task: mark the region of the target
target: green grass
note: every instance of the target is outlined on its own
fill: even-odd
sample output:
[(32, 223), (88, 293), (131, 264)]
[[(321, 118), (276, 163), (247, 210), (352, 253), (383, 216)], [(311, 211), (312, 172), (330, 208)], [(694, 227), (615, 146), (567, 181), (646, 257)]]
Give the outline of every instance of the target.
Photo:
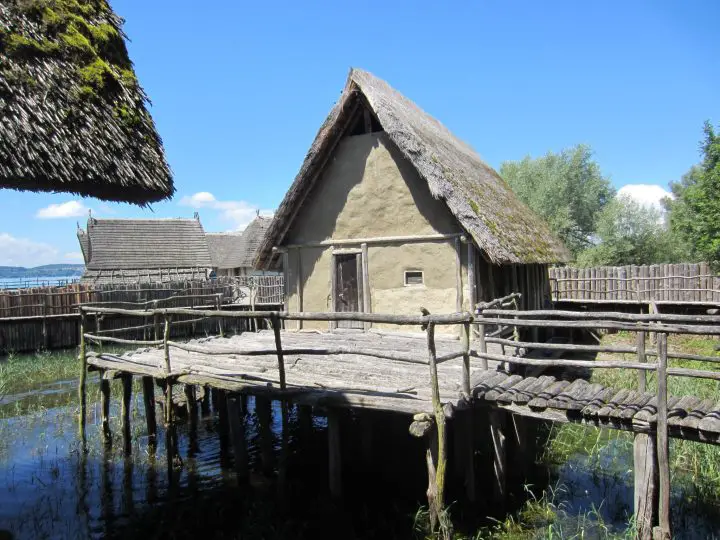
[(4, 395), (28, 391), (40, 385), (79, 377), (79, 363), (76, 349), (57, 351), (44, 351), (26, 354), (11, 354), (4, 360), (0, 359), (0, 397)]
[[(720, 501), (720, 447), (717, 446), (672, 438), (670, 442), (671, 473), (673, 483), (693, 492)], [(632, 434), (615, 430), (601, 429), (574, 424), (553, 425), (548, 438), (543, 459), (546, 463), (561, 464), (574, 455), (581, 454), (592, 459), (599, 459), (600, 451), (612, 443), (621, 451), (632, 452)], [(720, 401), (720, 383), (714, 380), (683, 377), (670, 377), (668, 383), (669, 393), (674, 396), (691, 395), (704, 399), (714, 399)], [(668, 340), (668, 351), (710, 356), (718, 356), (714, 350), (717, 340), (694, 336), (671, 335)], [(595, 369), (589, 381), (613, 387), (637, 389), (637, 373), (629, 370), (613, 369)], [(714, 371), (720, 371), (720, 364), (686, 360), (669, 360), (669, 366)], [(634, 345), (634, 334), (622, 332), (605, 336), (602, 342), (606, 345)], [(636, 357), (631, 354), (602, 354), (597, 359), (634, 361)], [(648, 372), (647, 390), (654, 393), (657, 388), (657, 378), (653, 372)], [(647, 349), (655, 348), (648, 340)], [(652, 356), (648, 361), (655, 361)]]

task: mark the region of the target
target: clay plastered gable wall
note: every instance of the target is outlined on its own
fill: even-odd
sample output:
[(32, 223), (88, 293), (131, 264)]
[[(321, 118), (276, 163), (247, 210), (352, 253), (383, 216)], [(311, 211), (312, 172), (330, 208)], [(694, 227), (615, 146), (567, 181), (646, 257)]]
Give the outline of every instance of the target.
[[(425, 183), (402, 157), (383, 132), (348, 137), (340, 142), (334, 156), (300, 209), (284, 244), (303, 244), (325, 240), (413, 235), (444, 234), (461, 232), (458, 224), (443, 202), (433, 199)], [(369, 245), (368, 254), (372, 312), (418, 314), (420, 305), (436, 313), (454, 311), (456, 290), (455, 252), (454, 241), (410, 243), (402, 245)], [(302, 311), (329, 311), (332, 305), (330, 295), (331, 282), (332, 248), (291, 249), (289, 256), (289, 309), (299, 309), (296, 285), (298, 250), (301, 261)], [(425, 283), (423, 287), (405, 287), (403, 270), (423, 270)], [(308, 323), (306, 327), (328, 328), (326, 323)]]

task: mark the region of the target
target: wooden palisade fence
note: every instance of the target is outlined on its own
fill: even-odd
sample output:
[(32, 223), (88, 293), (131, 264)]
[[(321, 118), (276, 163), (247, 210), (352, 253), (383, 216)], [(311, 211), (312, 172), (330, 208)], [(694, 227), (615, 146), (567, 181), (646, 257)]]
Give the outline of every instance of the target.
[[(413, 435), (427, 438), (428, 497), (433, 525), (437, 523), (443, 513), (447, 450), (445, 419), (448, 412), (438, 390), (438, 364), (462, 358), (461, 379), (458, 384), (462, 401), (471, 407), (474, 403), (473, 375), (470, 368), (470, 357), (485, 360), (482, 371), (489, 374), (487, 360), (517, 366), (623, 369), (637, 371), (638, 390), (624, 392), (622, 403), (633, 422), (608, 426), (633, 431), (636, 435), (636, 504), (638, 537), (670, 538), (670, 509), (669, 436), (686, 436), (668, 424), (668, 377), (693, 377), (720, 380), (720, 371), (677, 368), (668, 365), (669, 361), (676, 358), (718, 363), (720, 358), (669, 353), (667, 347), (667, 334), (720, 335), (720, 316), (655, 314), (589, 313), (549, 310), (525, 311), (507, 308), (512, 299), (506, 298), (480, 306), (476, 314), (465, 313), (413, 316), (348, 312), (338, 313), (237, 312), (213, 309), (202, 314), (209, 318), (265, 318), (271, 321), (275, 339), (273, 348), (260, 350), (205, 347), (172, 341), (168, 330), (175, 317), (197, 314), (192, 310), (177, 308), (137, 310), (84, 306), (81, 360), (83, 373), (89, 367), (85, 341), (163, 347), (165, 364), (161, 371), (154, 365), (124, 363), (117, 357), (109, 365), (95, 355), (94, 365), (104, 373), (102, 380), (116, 376), (114, 370), (129, 370), (123, 376), (137, 374), (162, 380), (168, 402), (166, 422), (173, 423), (169, 401), (173, 384), (214, 385), (227, 392), (228, 406), (242, 392), (275, 395), (283, 402), (283, 430), (286, 422), (285, 403), (291, 399), (300, 401), (313, 392), (322, 392), (328, 409), (330, 492), (339, 490), (339, 446), (337, 419), (332, 407), (341, 406), (342, 401), (334, 402), (327, 393), (342, 395), (342, 389), (287, 387), (285, 371), (286, 356), (351, 354), (368, 357), (367, 366), (371, 367), (373, 357), (428, 365), (432, 409), (415, 414), (410, 430)], [(393, 351), (366, 350), (339, 346), (316, 349), (283, 348), (280, 327), (286, 320), (335, 321), (354, 321), (422, 327), (427, 334), (427, 358), (423, 359)], [(621, 330), (637, 333), (637, 346), (609, 346), (521, 341), (519, 336), (536, 334), (525, 329), (564, 330), (569, 328)], [(85, 331), (85, 325), (94, 316), (110, 314), (162, 319), (165, 330), (161, 339), (158, 331), (153, 340), (123, 340)], [(212, 377), (212, 354), (252, 357), (272, 355), (277, 358), (277, 383), (242, 377), (238, 383)], [(533, 358), (517, 352), (531, 349), (636, 354), (635, 361), (597, 361), (551, 358)], [(500, 416), (504, 411), (497, 406), (489, 408), (492, 439), (496, 494), (504, 496), (505, 468)], [(460, 350), (440, 356), (436, 354), (435, 329), (436, 325), (459, 325)], [(555, 390), (570, 388), (570, 398), (584, 404), (592, 397), (588, 393), (608, 391), (580, 380), (552, 383)], [(173, 370), (172, 349), (207, 355), (208, 360), (193, 359), (193, 373)], [(243, 431), (232, 434), (237, 456), (247, 456)], [(511, 347), (516, 355), (489, 353), (488, 342)], [(515, 414), (556, 421), (558, 415), (544, 417), (542, 413), (510, 409)], [(646, 372), (655, 372), (658, 390), (649, 395), (646, 380)], [(486, 334), (485, 328), (513, 327), (511, 340), (502, 333)], [(85, 419), (84, 375), (80, 387), (82, 427)], [(656, 349), (646, 348), (645, 337), (651, 332), (657, 335)], [(480, 327), (478, 342), (471, 342), (470, 325)], [(474, 478), (472, 459), (465, 464), (467, 476)], [(564, 421), (584, 421), (578, 411), (575, 416), (568, 415)], [(507, 381), (518, 383), (523, 377), (513, 374)], [(104, 412), (110, 395), (102, 392)], [(247, 464), (237, 464), (240, 473), (246, 474)], [(362, 406), (371, 406), (373, 396), (367, 396)], [(155, 438), (154, 427), (148, 424), (151, 440)], [(718, 444), (720, 440), (716, 437), (702, 442)], [(202, 375), (202, 365), (210, 367), (207, 375)], [(546, 400), (554, 394), (549, 389), (547, 396), (537, 398)], [(230, 428), (239, 429), (236, 418)], [(475, 489), (467, 486), (468, 494)]]
[(576, 301), (580, 300), (593, 301), (620, 302), (693, 303), (720, 304), (720, 274), (714, 271), (708, 263), (682, 263), (635, 266), (578, 268), (574, 267), (558, 267), (549, 269), (552, 299), (556, 301)]
[[(210, 308), (232, 304), (238, 309), (248, 309), (251, 304), (246, 298), (246, 282), (238, 282), (238, 278), (221, 278), (215, 280), (195, 282), (87, 285), (78, 283), (65, 286), (22, 289), (0, 291), (0, 352), (15, 352), (72, 347), (78, 345), (79, 311), (80, 304), (133, 309), (172, 307), (183, 307), (195, 309)], [(261, 306), (280, 300), (273, 307), (282, 304), (282, 276), (253, 276), (253, 306)], [(104, 331), (110, 332), (128, 327), (142, 333), (147, 331), (147, 322), (136, 318), (110, 316), (104, 322)], [(175, 337), (214, 332), (210, 322), (197, 320), (191, 327), (190, 322), (181, 320), (184, 326), (182, 331), (179, 325), (172, 330)]]

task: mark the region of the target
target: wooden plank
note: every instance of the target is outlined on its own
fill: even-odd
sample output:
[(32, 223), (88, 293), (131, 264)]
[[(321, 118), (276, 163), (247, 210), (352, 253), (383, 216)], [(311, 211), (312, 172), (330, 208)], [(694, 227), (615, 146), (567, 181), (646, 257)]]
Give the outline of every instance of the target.
[(535, 377), (525, 377), (522, 381), (510, 388), (506, 390), (501, 394), (497, 397), (496, 401), (500, 403), (511, 403), (515, 401), (515, 397), (529, 387), (537, 382), (538, 379)]
[(548, 402), (567, 387), (570, 385), (570, 381), (560, 380), (552, 384), (537, 394), (538, 395), (527, 403), (528, 407), (535, 409), (542, 409), (547, 408)]
[(554, 397), (548, 400), (548, 407), (565, 410), (580, 411), (585, 406), (587, 394), (596, 394), (601, 385), (592, 385), (582, 379), (578, 379), (573, 382), (561, 392)]
[(231, 433), (233, 448), (233, 456), (236, 473), (239, 483), (245, 483), (249, 476), (248, 451), (244, 424), (243, 419), (244, 415), (239, 403), (240, 399), (240, 395), (228, 393), (226, 399), (226, 403), (229, 425)]
[(473, 396), (475, 399), (482, 400), (487, 392), (494, 388), (498, 384), (510, 377), (509, 375), (503, 372), (486, 371), (482, 372), (489, 375), (477, 381), (473, 381)]
[[(370, 280), (369, 275), (369, 258), (368, 243), (362, 243), (361, 248), (362, 252), (361, 256), (362, 260), (362, 282), (363, 304), (363, 311), (367, 313), (372, 313)], [(370, 329), (372, 325), (372, 323), (368, 321), (364, 322), (364, 327), (366, 331)], [(456, 311), (461, 311), (461, 308)]]
[(668, 407), (667, 418), (668, 426), (680, 426), (682, 422), (692, 409), (701, 403), (700, 399), (693, 396), (682, 396), (676, 404), (669, 408)]
[(596, 417), (600, 419), (604, 419), (608, 418), (611, 412), (616, 408), (627, 398), (631, 391), (632, 390), (623, 388), (619, 390), (607, 401), (605, 405), (596, 410), (592, 416)]
[(633, 453), (634, 463), (634, 506), (636, 533), (638, 540), (651, 540), (653, 527), (657, 517), (656, 503), (658, 484), (658, 475), (656, 445), (656, 440), (654, 434), (635, 434), (634, 439), (634, 449)]
[(155, 408), (154, 386), (155, 387), (153, 378), (149, 376), (142, 376), (143, 394), (143, 398), (146, 420), (147, 432), (149, 439), (149, 444), (152, 446), (156, 445), (157, 441), (156, 413)]
[(680, 426), (683, 430), (698, 430), (699, 424), (700, 422), (713, 407), (715, 403), (715, 401), (711, 399), (705, 399), (693, 406), (691, 410), (687, 411), (686, 417), (679, 421)]
[(493, 402), (502, 394), (507, 390), (511, 388), (523, 380), (523, 377), (520, 375), (511, 375), (490, 389), (486, 392), (484, 394), (482, 399), (489, 402)]
[[(455, 255), (456, 281), (456, 292), (455, 311), (459, 312), (463, 311), (463, 296), (462, 291), (463, 287), (462, 278), (462, 265), (461, 258), (462, 256), (461, 251), (462, 247), (460, 237), (454, 239)], [(470, 307), (471, 311), (473, 308), (471, 305)]]
[(590, 400), (586, 406), (581, 410), (581, 414), (586, 417), (591, 418), (597, 417), (597, 411), (606, 405), (606, 402), (612, 398), (617, 392), (615, 388), (608, 387), (600, 391), (594, 396)]

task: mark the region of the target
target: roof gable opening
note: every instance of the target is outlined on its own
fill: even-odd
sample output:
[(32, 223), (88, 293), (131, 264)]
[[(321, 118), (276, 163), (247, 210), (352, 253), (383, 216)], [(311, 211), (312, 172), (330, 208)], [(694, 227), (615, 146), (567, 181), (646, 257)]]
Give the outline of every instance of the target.
[(345, 136), (354, 136), (384, 131), (379, 121), (373, 112), (363, 103), (357, 110), (349, 122), (347, 131), (345, 132)]

